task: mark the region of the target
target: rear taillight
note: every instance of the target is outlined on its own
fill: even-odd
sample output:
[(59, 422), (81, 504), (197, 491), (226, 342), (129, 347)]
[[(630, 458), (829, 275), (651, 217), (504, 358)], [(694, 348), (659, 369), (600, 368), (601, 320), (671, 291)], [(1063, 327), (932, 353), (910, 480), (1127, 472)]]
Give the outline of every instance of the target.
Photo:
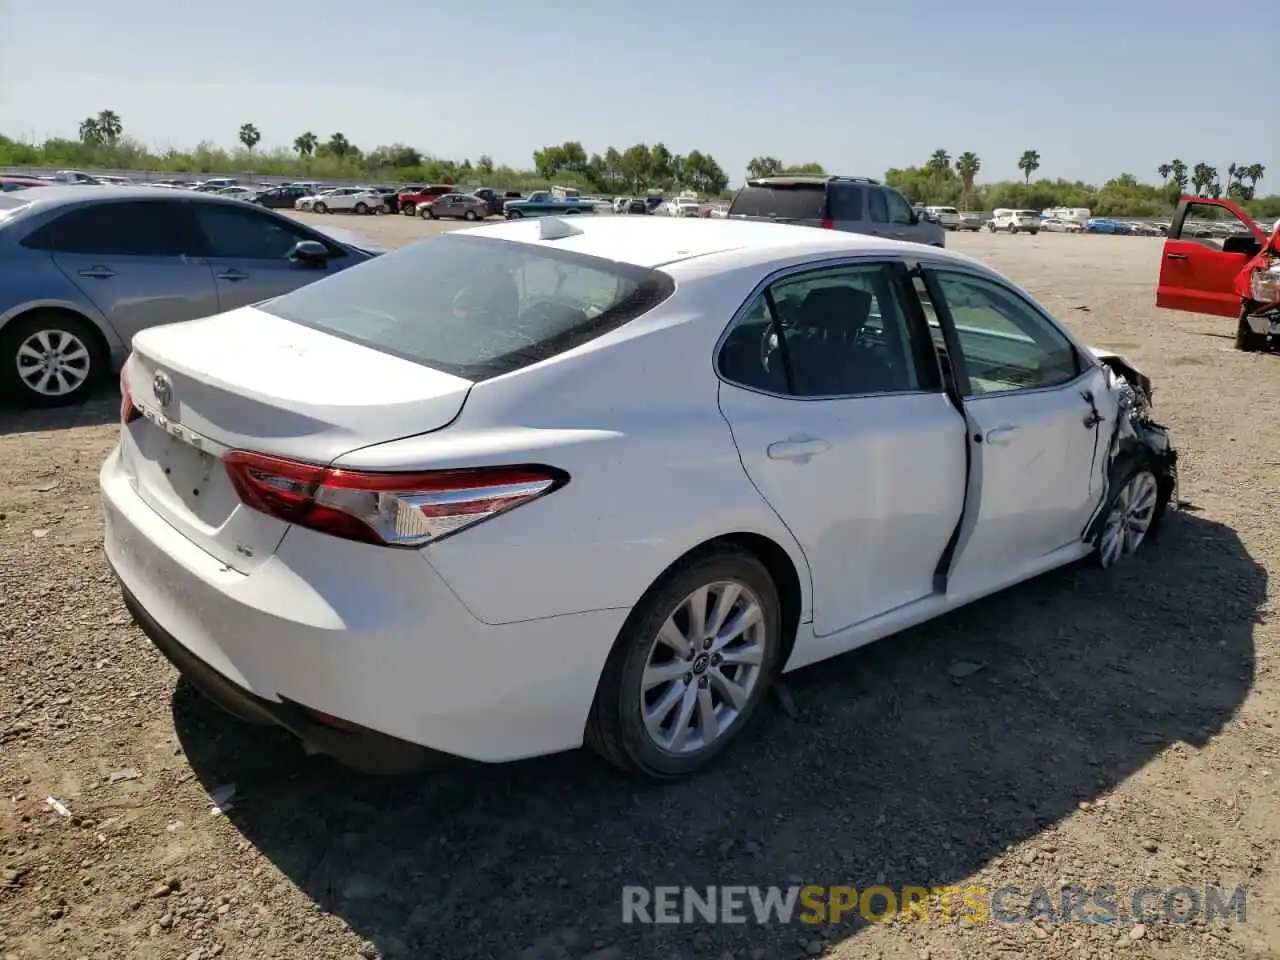
[(120, 376), (120, 391), (121, 395), (120, 416), (122, 425), (127, 425), (141, 417), (141, 413), (134, 405), (128, 381), (127, 373), (122, 368)]
[(821, 227), (824, 229), (834, 229), (834, 220), (825, 218), (821, 222)]
[(230, 478), (241, 500), (249, 507), (278, 519), (343, 538), (381, 545), (416, 547), (447, 537), (542, 496), (563, 485), (569, 479), (562, 472), (543, 466), (492, 467), (407, 473), (360, 472), (327, 467), (243, 451), (231, 451), (222, 458)]

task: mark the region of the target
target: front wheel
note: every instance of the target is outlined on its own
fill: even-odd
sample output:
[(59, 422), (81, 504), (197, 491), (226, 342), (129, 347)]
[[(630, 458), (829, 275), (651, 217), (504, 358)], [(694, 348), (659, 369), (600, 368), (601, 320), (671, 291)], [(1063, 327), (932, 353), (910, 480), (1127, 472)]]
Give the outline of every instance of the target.
[(407, 216), (413, 216), (416, 212), (416, 206), (413, 202), (403, 203), (401, 210), (402, 213)]
[(1018, 229), (1015, 224), (1011, 224), (1007, 227), (1009, 234), (1014, 235), (1018, 233)]
[(314, 204), (313, 211), (317, 214), (324, 214), (328, 212), (327, 204), (321, 202)]
[(1110, 568), (1131, 557), (1145, 541), (1156, 534), (1168, 504), (1149, 458), (1143, 456), (1131, 459), (1120, 459), (1113, 465), (1111, 491), (1102, 513), (1103, 520), (1097, 538), (1093, 555), (1094, 563), (1103, 568)]
[(367, 205), (363, 202), (358, 202), (354, 208), (354, 212), (359, 215), (364, 215), (368, 213), (369, 209)]
[(646, 593), (627, 618), (603, 671), (586, 731), (586, 742), (600, 755), (623, 770), (665, 780), (690, 775), (713, 761), (746, 727), (778, 672), (783, 644), (781, 606), (775, 584), (758, 557), (739, 548), (723, 544), (696, 554), (663, 576)]
[(464, 214), (464, 219), (472, 222), (477, 221), (479, 218), (477, 214), (474, 210), (467, 210)]
[(1234, 344), (1236, 349), (1245, 352), (1254, 352), (1262, 350), (1266, 345), (1267, 335), (1254, 332), (1247, 323), (1249, 308), (1246, 304), (1242, 306), (1235, 336)]
[(506, 215), (507, 219), (520, 219), (524, 217), (524, 214), (519, 211), (508, 211)]
[(55, 311), (37, 311), (13, 320), (0, 331), (0, 392), (26, 407), (54, 407), (76, 404), (85, 400), (107, 375), (108, 353), (96, 331), (85, 320)]

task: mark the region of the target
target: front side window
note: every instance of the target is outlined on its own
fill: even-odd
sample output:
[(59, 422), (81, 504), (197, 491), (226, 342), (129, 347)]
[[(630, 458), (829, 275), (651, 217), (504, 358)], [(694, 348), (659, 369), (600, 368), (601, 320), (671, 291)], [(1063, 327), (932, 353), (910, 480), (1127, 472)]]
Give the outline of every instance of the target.
[(888, 206), (885, 197), (885, 193), (881, 188), (869, 189), (869, 219), (875, 223), (889, 223), (889, 218)]
[(781, 279), (749, 306), (723, 343), (717, 365), (722, 377), (747, 387), (800, 397), (837, 397), (921, 390), (904, 311), (891, 266), (881, 263), (818, 270)]
[(35, 231), (22, 242), (25, 247), (61, 253), (106, 256), (143, 256), (174, 257), (195, 251), (184, 249), (183, 205), (177, 202), (163, 201), (126, 201), (99, 203), (76, 207)]
[(531, 365), (584, 344), (651, 310), (670, 295), (675, 287), (666, 273), (528, 244), (446, 234), (405, 247), (292, 292), (261, 306), (266, 312), (469, 380), (482, 380)]
[[(314, 235), (304, 232), (285, 220), (252, 209), (218, 203), (198, 203), (193, 205), (196, 220), (206, 240), (208, 256), (218, 258), (264, 260), (281, 260), (286, 258), (299, 241), (317, 239)], [(332, 244), (326, 244), (335, 255), (341, 249)]]
[(995, 281), (966, 274), (935, 270), (934, 275), (948, 311), (953, 319), (969, 382), (969, 392), (975, 394), (1052, 387), (1067, 383), (1083, 372), (1084, 364), (1075, 347), (1049, 319), (1032, 307), (1015, 291)]

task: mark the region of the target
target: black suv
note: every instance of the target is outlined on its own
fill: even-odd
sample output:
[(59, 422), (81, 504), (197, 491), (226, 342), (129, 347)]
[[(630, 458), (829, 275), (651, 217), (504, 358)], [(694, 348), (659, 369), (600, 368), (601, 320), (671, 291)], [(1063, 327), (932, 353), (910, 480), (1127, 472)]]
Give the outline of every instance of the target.
[(727, 213), (727, 217), (800, 224), (865, 234), (941, 247), (945, 246), (945, 232), (940, 225), (920, 215), (897, 190), (869, 178), (842, 176), (775, 176), (749, 180), (733, 199)]

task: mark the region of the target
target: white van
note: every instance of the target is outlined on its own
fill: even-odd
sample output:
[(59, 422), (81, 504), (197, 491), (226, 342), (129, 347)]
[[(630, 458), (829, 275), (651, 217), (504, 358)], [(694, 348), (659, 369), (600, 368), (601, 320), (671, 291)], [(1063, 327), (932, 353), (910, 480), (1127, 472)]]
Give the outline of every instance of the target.
[(992, 232), (1002, 231), (1014, 234), (1021, 232), (1027, 232), (1034, 236), (1038, 233), (1041, 227), (1041, 220), (1040, 215), (1037, 211), (1028, 209), (1019, 209), (999, 208), (994, 211), (992, 220), (988, 222), (988, 229)]

